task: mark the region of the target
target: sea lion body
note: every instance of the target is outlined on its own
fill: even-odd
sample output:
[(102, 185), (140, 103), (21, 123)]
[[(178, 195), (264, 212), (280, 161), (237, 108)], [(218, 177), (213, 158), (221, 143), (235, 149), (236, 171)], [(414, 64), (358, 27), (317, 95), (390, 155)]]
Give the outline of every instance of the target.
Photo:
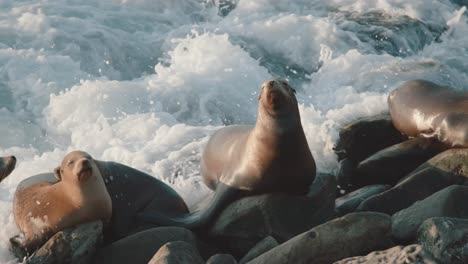
[(414, 137), (436, 138), (441, 142), (451, 147), (468, 147), (468, 93), (455, 90), (449, 87), (441, 86), (431, 82), (422, 80), (413, 80), (405, 83), (390, 93), (388, 99), (389, 108), (393, 123), (398, 130), (404, 134)]
[(285, 82), (278, 79), (264, 82), (259, 98), (258, 116), (255, 126), (241, 125), (236, 125), (225, 127), (214, 133), (208, 142), (202, 155), (200, 168), (203, 179), (207, 186), (215, 191), (213, 199), (206, 209), (178, 218), (168, 218), (159, 214), (141, 216), (143, 220), (165, 225), (173, 225), (194, 228), (203, 226), (228, 203), (242, 196), (257, 194), (279, 192), (295, 194), (305, 194), (315, 177), (316, 169), (315, 162), (311, 153), (301, 124), (298, 106), (294, 90)]
[(24, 239), (20, 246), (24, 248), (27, 252), (31, 253), (40, 246), (56, 232), (78, 224), (101, 219), (104, 224), (109, 223), (112, 213), (112, 203), (97, 165), (89, 154), (79, 151), (75, 151), (66, 155), (60, 167), (55, 171), (62, 180), (54, 184), (47, 181), (35, 183), (29, 186), (23, 185), (16, 190), (14, 198), (13, 212), (16, 224), (24, 235)]
[[(94, 160), (100, 172), (112, 202), (112, 216), (108, 225), (105, 230), (105, 242), (112, 242), (128, 235), (146, 228), (155, 227), (152, 225), (148, 227), (148, 223), (142, 223), (135, 218), (136, 214), (144, 212), (159, 212), (171, 216), (176, 216), (188, 213), (188, 209), (185, 203), (178, 193), (165, 183), (143, 172), (120, 163), (109, 161)], [(46, 182), (53, 184), (60, 180), (55, 177), (53, 173), (44, 173), (38, 175), (32, 176), (22, 181), (17, 188), (23, 188), (41, 182)]]
[(9, 156), (5, 157), (0, 157), (0, 182), (4, 179), (14, 170), (16, 163), (16, 157), (12, 156)]

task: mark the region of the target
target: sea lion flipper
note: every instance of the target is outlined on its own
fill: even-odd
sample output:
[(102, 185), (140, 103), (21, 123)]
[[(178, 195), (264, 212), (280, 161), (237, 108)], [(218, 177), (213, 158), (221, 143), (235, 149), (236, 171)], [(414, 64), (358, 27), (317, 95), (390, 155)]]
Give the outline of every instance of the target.
[(247, 194), (247, 192), (234, 188), (228, 186), (224, 184), (219, 184), (215, 191), (214, 197), (210, 202), (205, 209), (177, 217), (170, 217), (157, 212), (148, 212), (140, 213), (137, 218), (142, 221), (167, 226), (177, 226), (191, 229), (203, 227), (213, 219), (225, 205)]

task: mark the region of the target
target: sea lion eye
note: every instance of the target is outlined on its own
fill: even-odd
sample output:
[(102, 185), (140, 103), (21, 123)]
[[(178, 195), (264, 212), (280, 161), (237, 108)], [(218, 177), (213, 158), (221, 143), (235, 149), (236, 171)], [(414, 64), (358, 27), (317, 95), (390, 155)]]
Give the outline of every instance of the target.
[(295, 89), (291, 88), (291, 89), (295, 95), (297, 93)]
[(68, 162), (67, 165), (68, 166), (70, 166), (74, 164), (74, 161), (72, 160)]

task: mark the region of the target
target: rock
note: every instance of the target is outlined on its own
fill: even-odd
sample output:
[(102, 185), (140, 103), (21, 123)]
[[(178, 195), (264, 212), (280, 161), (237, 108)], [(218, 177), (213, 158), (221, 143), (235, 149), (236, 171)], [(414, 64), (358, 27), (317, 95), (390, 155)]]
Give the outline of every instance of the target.
[(279, 243), (273, 238), (274, 237), (268, 236), (254, 246), (238, 263), (242, 264), (246, 263), (260, 255), (270, 250), (279, 245)]
[(220, 216), (216, 219), (208, 231), (209, 236), (220, 249), (230, 253), (238, 258), (243, 256), (255, 245), (265, 237), (272, 236), (280, 242), (285, 241), (315, 226), (323, 223), (335, 217), (334, 207), (335, 193), (335, 186), (334, 177), (325, 175), (318, 175), (307, 196), (302, 196), (283, 194), (268, 194), (243, 198), (232, 203), (225, 209), (221, 212)]
[(371, 253), (366, 256), (362, 256), (349, 258), (338, 261), (333, 264), (370, 264), (381, 263), (404, 264), (436, 264), (432, 257), (428, 252), (424, 250), (422, 246), (417, 244), (413, 244), (405, 247), (401, 246), (397, 246), (383, 251), (376, 251)]
[(428, 160), (439, 153), (447, 149), (446, 147), (436, 140), (428, 138), (415, 138), (408, 140), (386, 148), (377, 152), (359, 163), (357, 167), (356, 179), (354, 179), (353, 184), (359, 186), (374, 184), (388, 184), (393, 185), (409, 173)]
[(393, 125), (391, 118), (389, 114), (363, 118), (352, 122), (342, 127), (339, 132), (339, 138), (334, 148), (334, 150), (338, 157), (338, 160), (349, 158), (357, 162), (359, 162), (376, 152), (387, 147), (401, 142), (407, 139), (407, 137), (401, 134)]
[(304, 233), (299, 235), (250, 261), (249, 264), (260, 264), (267, 263), (271, 264), (290, 263), (300, 264), (301, 263), (327, 264), (344, 258), (368, 253), (374, 250), (382, 249), (392, 247), (393, 243), (391, 239), (391, 221), (389, 215), (378, 213), (353, 213), (331, 221), (316, 227)]
[(98, 264), (103, 264), (108, 263), (112, 264), (129, 263), (133, 263), (137, 264), (142, 263), (148, 263), (155, 253), (159, 249), (165, 244), (169, 242), (180, 241), (184, 241), (190, 244), (196, 245), (196, 239), (191, 231), (183, 228), (175, 227), (159, 227), (157, 228), (149, 229), (132, 235), (117, 241), (101, 249), (94, 259), (94, 263)]
[(395, 239), (403, 243), (411, 242), (415, 240), (417, 231), (421, 224), (427, 219), (433, 217), (443, 217), (468, 218), (468, 205), (466, 202), (468, 199), (468, 187), (464, 186), (454, 185), (437, 192), (425, 199), (415, 203), (411, 206), (396, 213), (392, 217), (392, 233)]
[(45, 264), (52, 263), (56, 264), (63, 263), (70, 263), (74, 264), (89, 263), (100, 245), (102, 241), (102, 221), (96, 221), (83, 224), (70, 228), (66, 229), (57, 233), (51, 238), (40, 248), (27, 259), (24, 263), (33, 264)]
[(237, 262), (235, 258), (231, 255), (227, 254), (216, 254), (209, 258), (206, 264), (237, 264)]
[(360, 205), (362, 201), (372, 196), (380, 193), (388, 189), (390, 187), (387, 185), (369, 185), (357, 190), (350, 193), (335, 200), (335, 208), (339, 215), (344, 215), (348, 213), (354, 212), (356, 208)]
[[(186, 263), (195, 264), (202, 264), (205, 262), (198, 253), (195, 247), (190, 243), (183, 241), (175, 241), (164, 244), (151, 259), (147, 264), (188, 264)], [(132, 261), (127, 263), (140, 263), (138, 262)]]
[(442, 217), (436, 217), (425, 220), (418, 230), (417, 240), (427, 251), (431, 252), (434, 257), (442, 263), (461, 264), (468, 263), (468, 219), (462, 219)]
[(468, 149), (453, 149), (442, 152), (420, 166), (408, 176), (403, 179), (394, 187), (380, 194), (371, 197), (362, 202), (357, 209), (357, 211), (372, 211), (393, 214), (402, 209), (409, 207), (416, 201), (421, 200), (442, 189), (455, 184), (463, 185), (468, 183)]
[(352, 184), (356, 177), (356, 174), (357, 162), (354, 161), (348, 158), (346, 158), (340, 161), (339, 162), (339, 168), (336, 176), (337, 184), (338, 188), (336, 196), (339, 197), (348, 192), (355, 190), (358, 187), (356, 187)]

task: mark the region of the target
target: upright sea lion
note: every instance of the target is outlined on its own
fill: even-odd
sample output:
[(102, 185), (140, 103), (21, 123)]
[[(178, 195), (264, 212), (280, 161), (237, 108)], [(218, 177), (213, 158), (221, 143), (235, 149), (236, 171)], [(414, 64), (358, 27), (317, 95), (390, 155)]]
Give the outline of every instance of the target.
[(275, 79), (263, 83), (259, 97), (258, 116), (255, 126), (243, 125), (235, 125), (222, 128), (211, 137), (203, 153), (201, 161), (201, 174), (208, 187), (215, 191), (213, 199), (206, 209), (179, 218), (170, 218), (160, 214), (143, 214), (139, 216), (146, 221), (167, 225), (183, 226), (189, 228), (201, 227), (206, 224), (228, 203), (241, 196), (257, 194), (279, 192), (295, 194), (305, 194), (315, 177), (316, 169), (315, 162), (309, 148), (301, 123), (297, 100), (295, 96), (295, 91), (287, 82)]
[[(188, 209), (185, 203), (178, 193), (165, 183), (143, 172), (117, 162), (96, 160), (94, 158), (94, 162), (97, 166), (112, 201), (112, 216), (109, 225), (106, 227), (104, 236), (105, 242), (112, 242), (142, 229), (153, 227), (136, 219), (136, 214), (144, 212), (152, 213), (157, 212), (172, 216), (182, 215), (188, 213)], [(48, 182), (52, 184), (60, 180), (60, 174), (44, 173), (27, 178), (18, 185), (18, 188), (23, 188), (39, 182)]]
[(449, 87), (441, 86), (431, 82), (422, 80), (412, 80), (405, 83), (390, 93), (388, 100), (389, 110), (395, 127), (401, 132), (409, 136), (416, 137), (435, 138), (450, 147), (468, 147), (468, 92), (457, 91)]
[(0, 182), (4, 179), (14, 170), (16, 163), (16, 157), (14, 156), (9, 156), (5, 157), (0, 157)]
[(65, 156), (60, 167), (54, 171), (60, 181), (56, 183), (51, 183), (47, 181), (36, 183), (26, 187), (17, 188), (14, 196), (13, 213), (16, 224), (24, 235), (24, 241), (14, 237), (11, 242), (23, 248), (30, 254), (58, 231), (82, 223), (100, 219), (106, 225), (112, 217), (112, 203), (104, 184), (103, 179), (96, 163), (90, 155), (81, 151), (74, 151)]

